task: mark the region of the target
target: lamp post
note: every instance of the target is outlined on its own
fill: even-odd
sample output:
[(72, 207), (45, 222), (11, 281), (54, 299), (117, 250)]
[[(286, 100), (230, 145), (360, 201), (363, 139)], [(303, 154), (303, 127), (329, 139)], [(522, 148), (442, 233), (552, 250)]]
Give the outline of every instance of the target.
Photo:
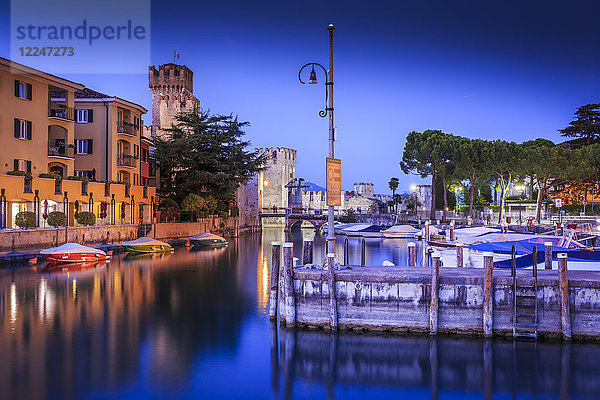
[[(315, 66), (319, 67), (324, 71), (326, 79), (325, 87), (326, 91), (326, 105), (325, 109), (319, 111), (319, 116), (324, 118), (329, 114), (329, 158), (334, 158), (334, 118), (333, 95), (333, 34), (334, 28), (333, 24), (329, 24), (328, 28), (329, 34), (329, 72), (321, 64), (313, 62), (306, 64), (300, 68), (298, 75), (299, 81), (303, 84), (305, 84), (301, 77), (302, 72), (308, 65), (312, 67), (309, 78), (308, 84), (317, 84), (317, 75), (315, 70)], [(327, 253), (335, 253), (334, 214), (334, 206), (329, 205), (328, 208), (328, 220), (327, 249)], [(329, 264), (329, 270), (333, 271), (333, 259), (328, 256)]]

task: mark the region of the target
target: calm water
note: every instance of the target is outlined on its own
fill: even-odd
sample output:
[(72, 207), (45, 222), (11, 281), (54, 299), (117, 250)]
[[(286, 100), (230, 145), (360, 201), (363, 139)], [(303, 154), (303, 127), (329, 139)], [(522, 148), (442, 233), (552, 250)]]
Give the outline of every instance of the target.
[[(200, 251), (179, 249), (172, 255), (150, 258), (117, 257), (108, 264), (83, 271), (45, 272), (26, 266), (0, 270), (0, 398), (14, 399), (189, 398), (363, 398), (471, 399), (488, 398), (600, 398), (600, 345), (586, 344), (514, 344), (509, 341), (486, 342), (482, 340), (374, 335), (329, 334), (325, 332), (287, 331), (269, 323), (266, 311), (268, 301), (270, 241), (283, 239), (281, 231), (268, 230), (262, 235), (243, 236), (225, 248)], [(406, 258), (405, 242), (369, 240), (367, 262), (380, 262), (385, 259), (401, 264)], [(296, 253), (300, 255), (301, 231), (292, 233)], [(351, 241), (351, 261), (356, 262), (359, 256), (357, 244)], [(316, 237), (315, 254), (322, 255), (322, 238)]]

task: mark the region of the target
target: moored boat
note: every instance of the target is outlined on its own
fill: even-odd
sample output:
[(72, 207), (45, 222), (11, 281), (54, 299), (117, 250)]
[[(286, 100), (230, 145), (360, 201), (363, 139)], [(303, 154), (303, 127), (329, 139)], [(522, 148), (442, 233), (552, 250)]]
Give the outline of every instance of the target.
[(357, 224), (350, 227), (343, 229), (343, 233), (350, 237), (378, 238), (384, 237), (380, 230), (385, 229), (385, 227), (377, 225), (367, 224)]
[(73, 263), (106, 260), (110, 258), (104, 251), (90, 247), (84, 246), (77, 243), (67, 243), (60, 246), (42, 250), (40, 253), (45, 259), (51, 263)]
[(385, 238), (401, 238), (410, 239), (414, 238), (416, 234), (420, 232), (420, 230), (410, 225), (396, 225), (382, 231), (381, 232)]
[(142, 237), (135, 240), (125, 242), (121, 244), (125, 249), (127, 251), (131, 253), (150, 253), (169, 252), (174, 250), (168, 243), (147, 237)]
[(190, 243), (195, 246), (214, 246), (227, 245), (228, 243), (223, 237), (213, 234), (209, 232), (205, 232), (195, 236), (190, 237), (189, 240)]

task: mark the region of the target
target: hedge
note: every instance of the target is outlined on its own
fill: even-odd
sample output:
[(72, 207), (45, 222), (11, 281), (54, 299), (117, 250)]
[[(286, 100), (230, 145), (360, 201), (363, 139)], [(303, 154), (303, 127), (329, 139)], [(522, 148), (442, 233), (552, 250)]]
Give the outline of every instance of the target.
[(54, 211), (50, 213), (49, 214), (47, 220), (48, 225), (57, 228), (55, 227), (64, 226), (66, 223), (66, 216), (64, 212), (58, 211)]
[(36, 223), (36, 217), (34, 213), (30, 211), (23, 211), (16, 214), (15, 221), (16, 225), (23, 229), (31, 228), (35, 227)]
[(96, 217), (94, 213), (90, 212), (80, 212), (77, 217), (77, 220), (78, 224), (85, 226), (91, 226), (95, 225), (96, 221)]

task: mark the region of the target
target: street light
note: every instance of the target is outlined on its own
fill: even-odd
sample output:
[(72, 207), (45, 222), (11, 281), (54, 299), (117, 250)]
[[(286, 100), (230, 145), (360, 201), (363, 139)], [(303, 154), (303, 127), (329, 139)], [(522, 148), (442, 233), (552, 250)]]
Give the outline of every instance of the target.
[[(321, 64), (314, 62), (308, 63), (301, 67), (298, 74), (299, 81), (303, 84), (305, 84), (301, 77), (302, 71), (308, 66), (312, 67), (309, 78), (308, 84), (317, 84), (317, 75), (315, 70), (315, 66), (319, 67), (324, 71), (326, 79), (325, 88), (326, 91), (325, 96), (326, 105), (324, 110), (319, 110), (319, 116), (324, 118), (329, 114), (329, 158), (334, 158), (334, 123), (333, 90), (333, 34), (334, 28), (333, 24), (329, 24), (328, 28), (329, 36), (329, 70), (327, 71)], [(328, 220), (327, 249), (327, 254), (334, 253), (335, 249), (334, 216), (334, 206), (328, 206)], [(334, 260), (328, 257), (328, 269), (333, 272), (334, 264)]]

